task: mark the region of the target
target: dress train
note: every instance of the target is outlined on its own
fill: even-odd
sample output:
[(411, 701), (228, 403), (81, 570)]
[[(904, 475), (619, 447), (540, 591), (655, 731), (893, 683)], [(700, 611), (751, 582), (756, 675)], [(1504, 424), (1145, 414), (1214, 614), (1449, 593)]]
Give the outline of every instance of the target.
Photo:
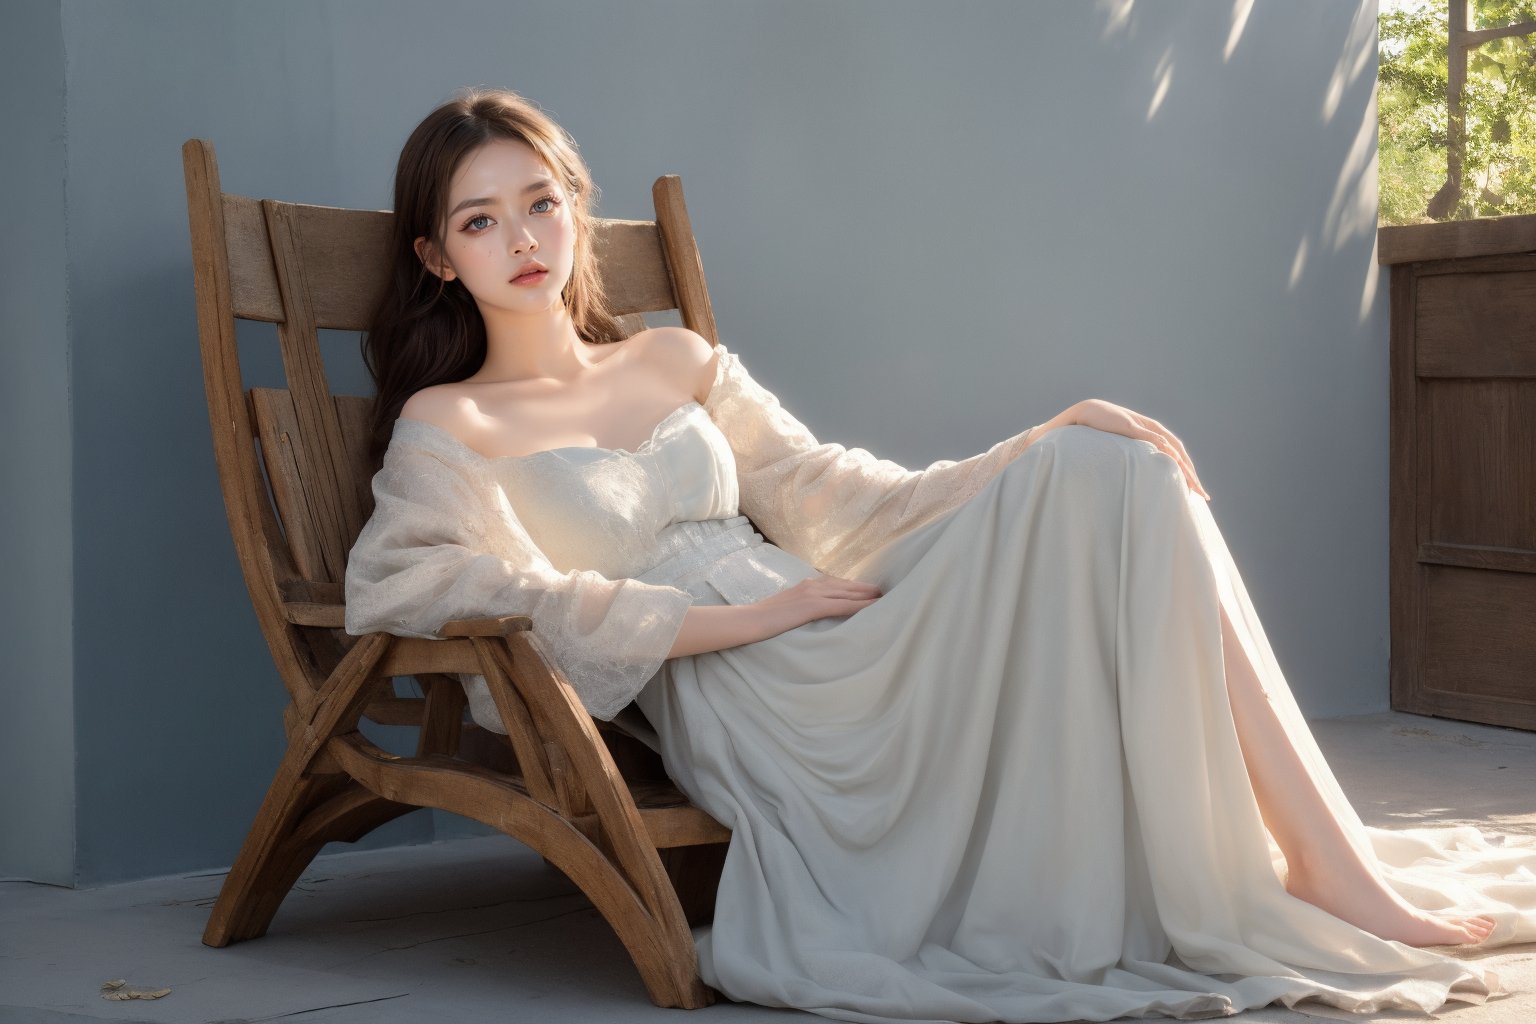
[[(1147, 443), (1077, 425), (1047, 432), (968, 502), (876, 551), (848, 575), (881, 584), (885, 596), (851, 618), (815, 622), (765, 642), (673, 661), (667, 685), (647, 687), (640, 703), (660, 732), (669, 769), (693, 798), (735, 830), (713, 926), (698, 935), (704, 979), (734, 998), (801, 1008), (848, 1020), (1060, 1021), (1137, 1015), (1218, 1016), (1261, 1005), (1313, 1000), (1360, 1013), (1390, 1008), (1430, 1011), (1453, 999), (1480, 1002), (1501, 989), (1495, 975), (1476, 964), (1377, 938), (1285, 892), (1282, 861), (1264, 826), (1247, 776), (1226, 690), (1220, 615), (1224, 608), (1291, 740), (1354, 845), (1416, 906), (1489, 914), (1499, 922), (1489, 944), (1536, 939), (1536, 848), (1499, 848), (1468, 829), (1390, 833), (1365, 827), (1343, 795), (1298, 710), (1206, 502), (1190, 492), (1176, 463)], [(696, 601), (724, 600), (702, 586)]]

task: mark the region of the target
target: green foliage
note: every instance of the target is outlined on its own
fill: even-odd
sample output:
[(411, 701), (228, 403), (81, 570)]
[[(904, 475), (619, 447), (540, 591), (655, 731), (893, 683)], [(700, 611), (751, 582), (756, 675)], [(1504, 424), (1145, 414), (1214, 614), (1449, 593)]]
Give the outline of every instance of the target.
[[(1426, 223), (1428, 202), (1447, 180), (1448, 6), (1461, 0), (1382, 0), (1379, 18), (1380, 53), (1378, 98), (1380, 221), (1385, 224)], [(1447, 220), (1536, 212), (1536, 34), (1495, 39), (1469, 51), (1464, 92), (1466, 141), (1461, 203)], [(1470, 0), (1468, 29), (1500, 28), (1536, 20), (1536, 0)]]

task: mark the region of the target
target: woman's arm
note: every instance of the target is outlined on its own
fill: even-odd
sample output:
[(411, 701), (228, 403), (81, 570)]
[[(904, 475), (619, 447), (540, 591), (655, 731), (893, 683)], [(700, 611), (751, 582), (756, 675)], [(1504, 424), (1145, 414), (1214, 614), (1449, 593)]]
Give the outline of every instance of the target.
[[(558, 572), (528, 535), (497, 486), (473, 464), (436, 450), (428, 426), (399, 427), (374, 483), (375, 510), (350, 553), (346, 579), (346, 629), (353, 634), (382, 631), (409, 636), (432, 637), (446, 620), (494, 615), (528, 615), (556, 666), (565, 674), (585, 706), (597, 718), (610, 718), (626, 705), (662, 665), (694, 600), (685, 590), (628, 579), (608, 579), (593, 571)], [(400, 443), (402, 428), (420, 443)]]
[(1180, 441), (1154, 420), (1099, 399), (1079, 402), (1046, 421), (1002, 441), (985, 452), (960, 461), (942, 460), (915, 472), (863, 450), (819, 442), (805, 426), (787, 412), (772, 393), (754, 381), (734, 353), (717, 346), (718, 369), (704, 405), (726, 437), (736, 458), (742, 510), (768, 539), (828, 573), (847, 574), (880, 547), (969, 500), (1042, 435), (1062, 425), (1081, 424), (1153, 442), (1178, 462), (1195, 489), (1204, 495)]
[(720, 650), (763, 640), (817, 619), (848, 616), (873, 603), (881, 594), (873, 584), (822, 575), (806, 579), (767, 599), (746, 605), (695, 606), (688, 609), (669, 653), (669, 658)]
[(804, 425), (787, 412), (772, 393), (754, 381), (736, 356), (719, 345), (717, 374), (704, 405), (729, 443), (736, 460), (741, 509), (769, 540), (824, 571), (843, 575), (887, 543), (967, 501), (1045, 431), (1061, 424), (1059, 416), (996, 444), (986, 452), (958, 461), (942, 460), (916, 472), (860, 449), (819, 442)]

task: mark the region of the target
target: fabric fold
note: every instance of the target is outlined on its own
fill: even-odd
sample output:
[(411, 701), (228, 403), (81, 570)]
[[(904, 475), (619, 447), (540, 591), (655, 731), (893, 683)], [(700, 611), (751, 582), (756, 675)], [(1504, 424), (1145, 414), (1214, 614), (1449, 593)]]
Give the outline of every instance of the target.
[[(1487, 945), (1536, 941), (1536, 846), (1467, 829), (1387, 831), (1365, 827), (1349, 805), (1301, 716), (1216, 522), (1173, 460), (1147, 443), (1083, 426), (1033, 427), (972, 458), (913, 470), (817, 439), (722, 348), (708, 399), (675, 408), (635, 452), (580, 448), (487, 460), (432, 426), (401, 420), (375, 485), (377, 507), (348, 565), (348, 628), (430, 636), (450, 617), (530, 613), (536, 630), (592, 714), (609, 718), (634, 698), (674, 781), (696, 803), (733, 830), (711, 927), (695, 931), (703, 979), (732, 998), (854, 1021), (1046, 1022), (1140, 1016), (1213, 1017), (1276, 1003), (1314, 1013), (1434, 1012), (1448, 1002), (1481, 1002), (1502, 992), (1498, 976), (1477, 962), (1377, 938), (1290, 894), (1251, 789), (1226, 690), (1222, 619), (1229, 619), (1291, 741), (1350, 840), (1404, 899), (1424, 910), (1489, 914), (1498, 924)], [(821, 570), (878, 584), (884, 596), (852, 616), (816, 620), (757, 643), (667, 660), (684, 615), (695, 604), (753, 604)], [(466, 680), (472, 714), (488, 728), (499, 728), (483, 681)]]
[[(523, 527), (504, 491), (482, 471), (479, 457), (436, 428), (417, 420), (399, 419), (382, 467), (372, 482), (376, 509), (351, 550), (346, 575), (346, 631), (355, 634), (382, 631), (404, 636), (435, 638), (443, 623), (458, 618), (521, 614), (531, 616), (535, 631), (594, 717), (610, 719), (654, 676), (666, 658), (692, 599), (684, 590), (627, 579), (610, 579), (591, 569), (557, 571)], [(475, 721), (504, 732), (482, 678), (466, 680)]]

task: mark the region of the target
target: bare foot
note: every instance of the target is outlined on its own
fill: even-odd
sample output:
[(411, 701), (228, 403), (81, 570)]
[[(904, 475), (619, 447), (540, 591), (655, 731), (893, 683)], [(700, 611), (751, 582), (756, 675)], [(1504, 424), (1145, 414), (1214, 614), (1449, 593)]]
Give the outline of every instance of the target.
[(1347, 882), (1338, 871), (1308, 872), (1292, 868), (1285, 886), (1288, 892), (1376, 936), (1418, 947), (1440, 945), (1479, 944), (1486, 940), (1494, 927), (1494, 920), (1485, 916), (1443, 917), (1412, 907), (1373, 877)]

